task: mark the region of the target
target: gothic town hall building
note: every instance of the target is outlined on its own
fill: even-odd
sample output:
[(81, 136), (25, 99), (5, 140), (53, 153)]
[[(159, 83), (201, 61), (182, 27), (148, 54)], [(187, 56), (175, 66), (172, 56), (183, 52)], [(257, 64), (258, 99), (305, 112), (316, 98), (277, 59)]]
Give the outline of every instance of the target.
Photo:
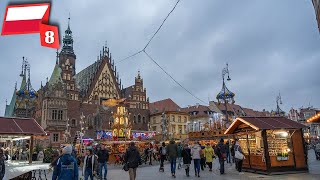
[[(109, 48), (103, 47), (96, 61), (81, 71), (77, 73), (76, 68), (77, 57), (73, 47), (74, 42), (69, 23), (63, 39), (63, 46), (60, 52), (57, 52), (56, 62), (50, 78), (36, 91), (32, 89), (30, 78), (30, 67), (25, 59), (23, 63), (21, 76), (22, 78), (20, 89), (15, 88), (10, 104), (6, 105), (5, 117), (31, 117), (35, 118), (48, 134), (49, 137), (46, 143), (56, 147), (65, 142), (68, 137), (71, 143), (78, 135), (81, 130), (85, 131), (84, 137), (95, 138), (97, 130), (110, 130), (113, 122), (112, 113), (113, 109), (108, 109), (102, 106), (101, 102), (110, 98), (126, 98), (128, 109), (130, 113), (130, 121), (133, 126), (132, 130), (144, 131), (148, 130), (149, 116), (149, 100), (146, 94), (146, 89), (143, 85), (143, 81), (139, 71), (135, 79), (135, 84), (124, 89), (122, 84), (112, 58)], [(36, 97), (35, 103), (30, 100), (20, 100), (27, 95), (29, 97)]]

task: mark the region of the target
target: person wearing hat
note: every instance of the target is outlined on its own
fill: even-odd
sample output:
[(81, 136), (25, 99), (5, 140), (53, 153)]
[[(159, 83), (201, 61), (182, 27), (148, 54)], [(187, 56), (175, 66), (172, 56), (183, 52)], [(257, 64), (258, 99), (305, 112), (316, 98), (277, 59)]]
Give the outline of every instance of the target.
[(5, 164), (3, 150), (4, 149), (0, 149), (0, 180), (2, 180), (5, 174)]
[(72, 153), (72, 146), (70, 145), (65, 147), (64, 148), (62, 152), (64, 154), (58, 159), (56, 167), (54, 170), (52, 178), (52, 180), (77, 180), (79, 179), (79, 175), (77, 162), (75, 158), (71, 155)]

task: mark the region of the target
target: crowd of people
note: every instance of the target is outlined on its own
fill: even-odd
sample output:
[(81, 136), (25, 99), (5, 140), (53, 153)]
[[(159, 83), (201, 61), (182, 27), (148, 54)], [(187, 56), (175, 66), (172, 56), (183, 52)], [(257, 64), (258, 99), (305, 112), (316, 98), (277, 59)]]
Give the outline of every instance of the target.
[[(240, 173), (242, 170), (242, 162), (244, 157), (242, 153), (241, 147), (237, 141), (234, 141), (230, 147), (228, 142), (224, 143), (223, 139), (215, 146), (211, 146), (210, 144), (202, 145), (197, 141), (193, 145), (185, 144), (171, 140), (168, 145), (164, 142), (159, 146), (150, 144), (141, 154), (134, 142), (131, 142), (125, 153), (122, 155), (124, 170), (128, 171), (130, 180), (135, 180), (137, 175), (137, 169), (143, 162), (152, 165), (152, 159), (160, 162), (160, 171), (165, 171), (164, 166), (165, 161), (170, 161), (170, 169), (172, 177), (176, 178), (176, 169), (184, 168), (186, 176), (190, 177), (190, 167), (193, 162), (195, 176), (200, 178), (200, 172), (208, 167), (209, 171), (213, 171), (213, 160), (218, 158), (220, 165), (220, 173), (221, 175), (225, 173), (224, 166), (225, 160), (228, 164), (232, 162), (236, 164), (236, 168)], [(53, 170), (52, 180), (60, 180), (64, 179), (75, 180), (81, 179), (86, 180), (90, 179), (93, 180), (94, 178), (103, 180), (107, 180), (108, 164), (110, 152), (102, 143), (97, 149), (87, 149), (84, 157), (77, 156), (74, 148), (70, 145), (65, 147), (60, 151), (55, 151), (50, 165)], [(4, 177), (5, 171), (5, 161), (9, 158), (2, 148), (0, 151), (0, 180)], [(43, 153), (39, 153), (37, 159), (43, 159)], [(79, 167), (81, 167), (81, 171), (79, 171)]]

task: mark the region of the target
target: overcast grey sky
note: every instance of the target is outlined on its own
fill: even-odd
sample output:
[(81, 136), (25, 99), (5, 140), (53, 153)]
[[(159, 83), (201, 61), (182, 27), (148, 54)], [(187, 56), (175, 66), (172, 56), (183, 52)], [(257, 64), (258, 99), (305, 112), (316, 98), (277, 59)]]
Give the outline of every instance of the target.
[[(258, 110), (264, 109), (268, 110), (275, 109), (275, 101), (277, 94), (281, 91), (283, 102), (282, 109), (288, 111), (291, 107), (298, 108), (309, 104), (320, 108), (320, 81), (319, 77), (320, 59), (320, 37), (311, 0), (267, 0), (263, 1), (209, 0), (182, 0), (163, 27), (147, 49), (148, 53), (178, 81), (204, 101), (214, 100), (222, 85), (221, 71), (228, 61), (232, 80), (227, 83), (228, 88), (236, 94), (236, 103), (240, 105)], [(71, 12), (71, 27), (74, 37), (74, 48), (77, 56), (76, 67), (78, 72), (95, 61), (106, 40), (110, 48), (115, 61), (119, 60), (143, 48), (146, 43), (175, 4), (176, 0), (89, 0), (69, 0), (67, 1), (53, 1), (52, 6), (50, 20), (59, 24), (62, 37), (67, 26), (68, 13)], [(37, 90), (41, 81), (45, 82), (46, 77), (50, 77), (55, 63), (55, 49), (40, 47), (39, 33), (34, 35), (0, 36), (0, 81), (1, 85), (0, 94), (0, 114), (4, 115), (5, 100), (10, 101), (16, 81), (22, 81), (19, 76), (22, 56), (26, 56), (31, 64), (32, 85)], [(117, 69), (125, 86), (132, 85), (138, 70), (140, 70), (151, 102), (167, 98), (171, 98), (181, 106), (196, 104), (198, 101), (183, 90), (171, 80), (154, 64), (142, 53), (130, 60), (117, 64)], [(8, 0), (1, 0), (0, 5), (0, 18), (2, 22)]]

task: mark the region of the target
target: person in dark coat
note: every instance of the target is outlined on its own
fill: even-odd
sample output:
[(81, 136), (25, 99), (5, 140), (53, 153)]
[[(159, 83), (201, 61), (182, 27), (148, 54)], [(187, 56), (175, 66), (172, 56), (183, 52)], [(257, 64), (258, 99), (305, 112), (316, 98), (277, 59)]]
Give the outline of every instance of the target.
[[(99, 166), (98, 171), (99, 175), (101, 179), (104, 178), (104, 180), (108, 179), (107, 178), (107, 164), (109, 157), (109, 151), (105, 149), (105, 146), (103, 145), (101, 145), (101, 149), (99, 149), (97, 153)], [(103, 168), (105, 170), (104, 177), (103, 174)]]
[(0, 180), (2, 180), (5, 174), (5, 164), (3, 150), (4, 149), (0, 149)]
[(166, 149), (166, 145), (165, 142), (162, 142), (162, 146), (161, 146), (159, 151), (160, 155), (160, 168), (163, 168), (164, 166), (164, 162), (166, 159), (167, 153)]
[(183, 159), (183, 163), (185, 167), (186, 175), (188, 177), (190, 176), (189, 171), (190, 173), (190, 166), (192, 158), (191, 157), (191, 150), (188, 146), (188, 144), (186, 144), (185, 143), (184, 148), (181, 152), (181, 155)]
[(171, 171), (172, 177), (176, 177), (175, 173), (176, 171), (176, 161), (178, 153), (178, 147), (174, 140), (173, 141), (172, 139), (167, 147), (167, 154), (168, 154), (171, 166)]
[(233, 141), (232, 144), (230, 151), (231, 151), (232, 162), (235, 163), (235, 149), (234, 151), (235, 143), (237, 141)]
[(215, 148), (215, 154), (218, 156), (220, 165), (220, 173), (221, 175), (225, 173), (224, 166), (225, 156), (226, 152), (224, 143), (224, 139), (222, 138), (221, 137), (220, 141)]
[(135, 180), (136, 178), (136, 172), (139, 165), (140, 163), (141, 165), (141, 159), (140, 154), (137, 148), (136, 147), (134, 142), (132, 142), (131, 141), (130, 146), (126, 152), (124, 159), (125, 163), (129, 164), (128, 165), (129, 170), (129, 174), (130, 180)]

